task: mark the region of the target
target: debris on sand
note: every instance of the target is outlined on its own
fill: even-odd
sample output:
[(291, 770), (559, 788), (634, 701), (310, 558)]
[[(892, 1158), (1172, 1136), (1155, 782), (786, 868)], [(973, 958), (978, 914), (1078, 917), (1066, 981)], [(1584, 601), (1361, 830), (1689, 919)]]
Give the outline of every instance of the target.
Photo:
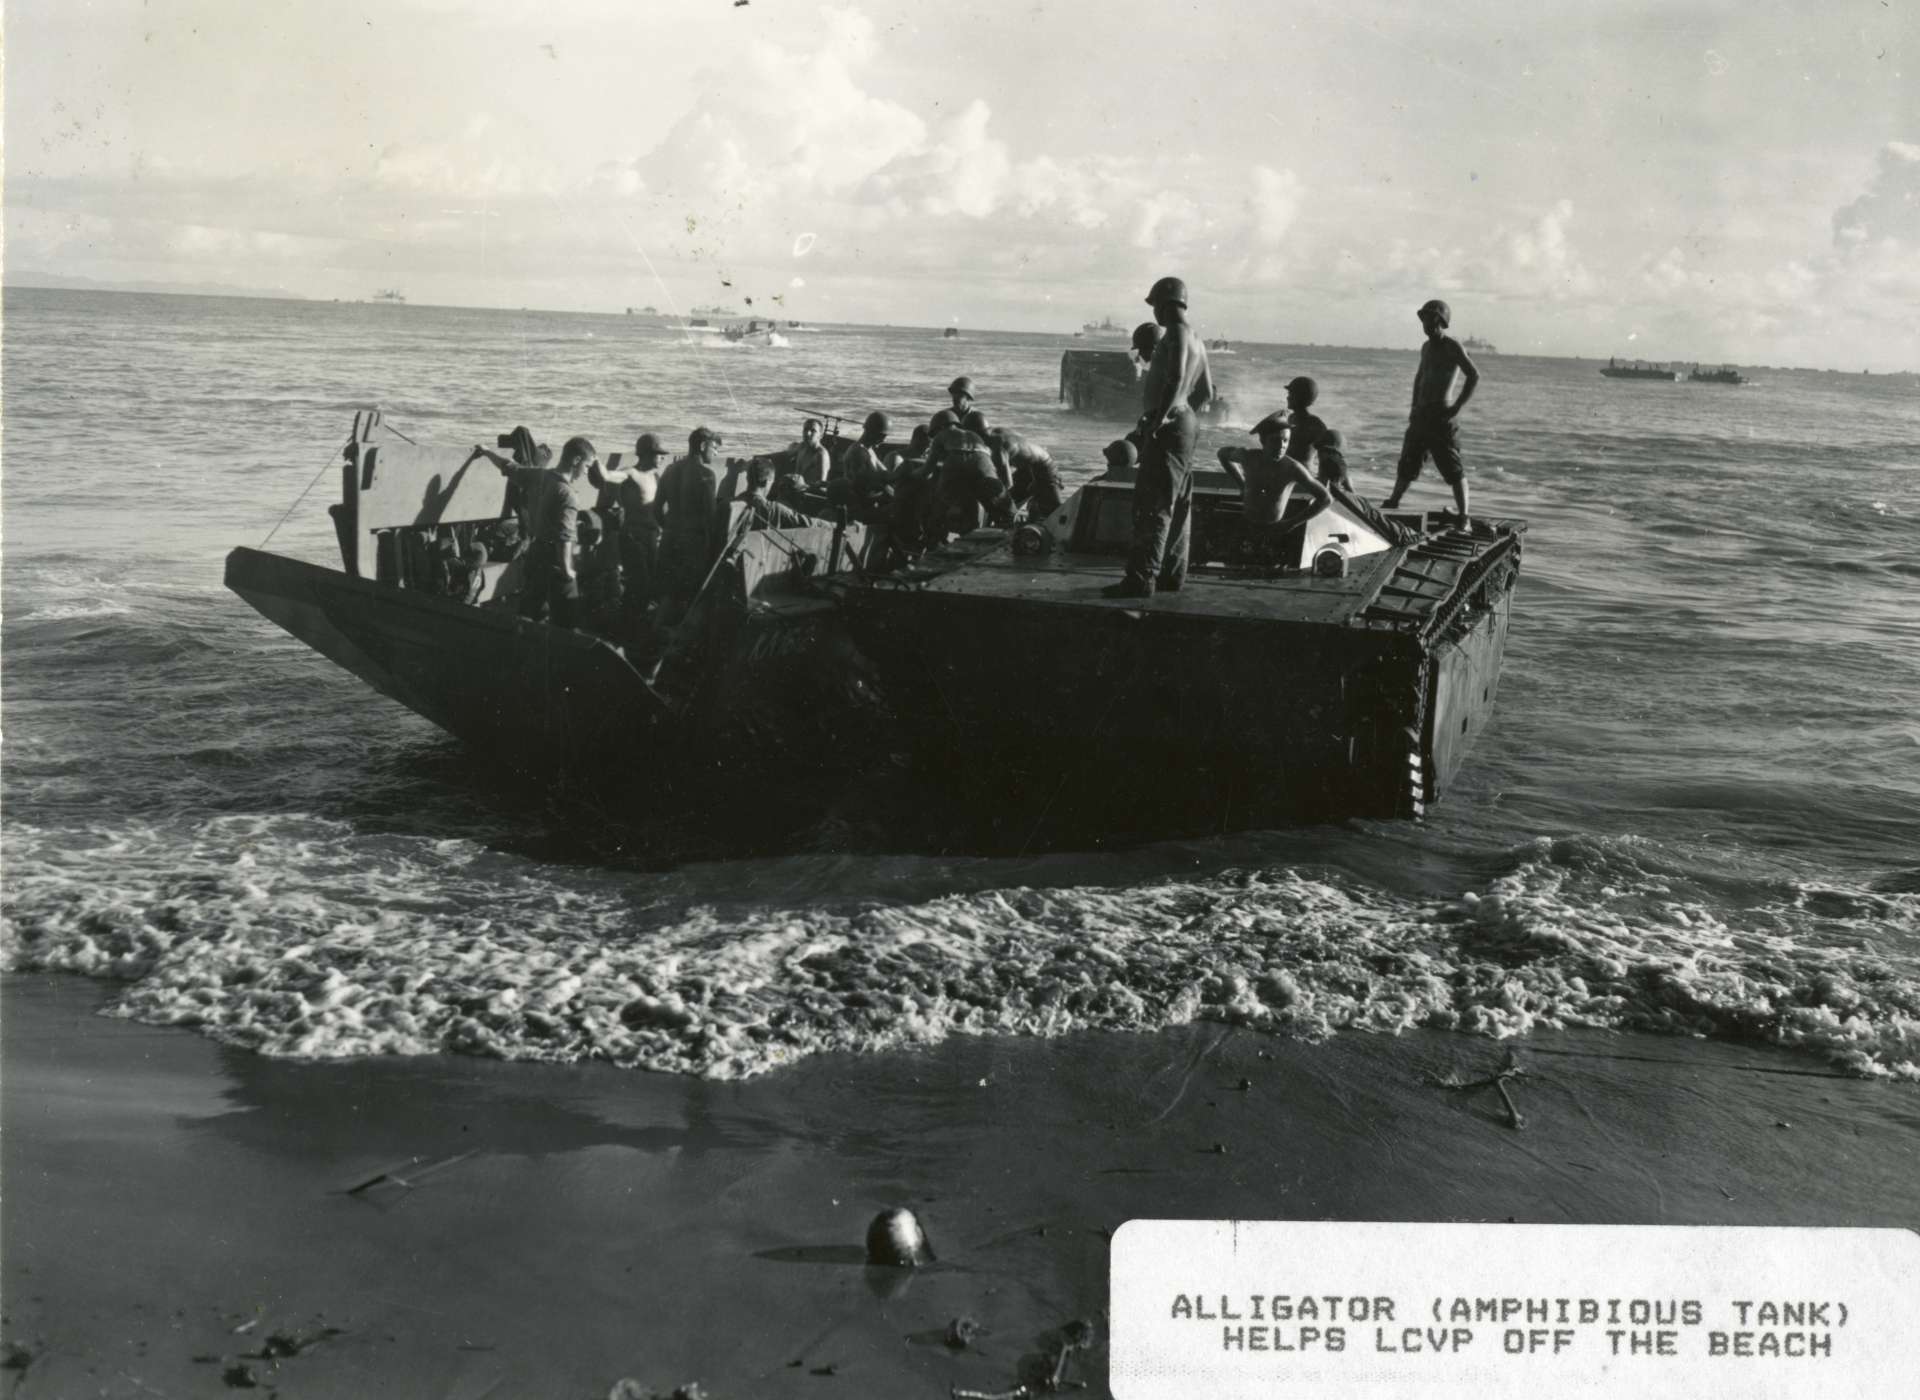
[(964, 1350), (970, 1348), (980, 1331), (979, 1323), (970, 1315), (961, 1315), (951, 1320), (947, 1329), (945, 1343), (948, 1347), (957, 1350)]
[(1492, 1087), (1498, 1092), (1505, 1110), (1509, 1128), (1520, 1130), (1525, 1121), (1507, 1087), (1507, 1081), (1526, 1076), (1526, 1070), (1510, 1056), (1505, 1066), (1492, 1075), (1470, 1081), (1462, 1080), (1456, 1075), (1441, 1077), (1429, 1076), (1429, 1082), (1436, 1086), (1460, 1092), (1470, 1092)]
[(870, 1266), (911, 1268), (936, 1261), (934, 1253), (925, 1233), (914, 1214), (905, 1208), (892, 1208), (878, 1213), (868, 1227), (865, 1243), (867, 1262)]

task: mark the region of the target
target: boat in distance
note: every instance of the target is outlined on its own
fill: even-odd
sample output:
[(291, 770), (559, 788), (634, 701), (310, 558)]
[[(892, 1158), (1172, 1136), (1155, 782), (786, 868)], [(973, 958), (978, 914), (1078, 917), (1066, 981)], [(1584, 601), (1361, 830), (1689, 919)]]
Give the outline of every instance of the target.
[(910, 734), (923, 768), (986, 786), (1012, 828), (1031, 821), (1108, 834), (1201, 830), (1356, 816), (1415, 817), (1445, 792), (1493, 711), (1522, 553), (1524, 521), (1381, 512), (1338, 490), (1333, 507), (1283, 534), (1277, 556), (1244, 562), (1240, 487), (1222, 470), (1200, 470), (1194, 482), (1190, 571), (1180, 589), (1146, 598), (1108, 598), (1102, 588), (1118, 580), (1132, 535), (1132, 480), (1125, 476), (1087, 482), (1045, 521), (969, 531), (899, 575), (839, 580), (858, 650), (873, 663), (894, 711), (916, 717)]
[(1697, 363), (1688, 375), (1688, 382), (1733, 385), (1742, 385), (1750, 382), (1736, 367), (1727, 365), (1711, 370), (1703, 370)]
[(1674, 382), (1681, 378), (1680, 371), (1669, 366), (1639, 361), (1624, 364), (1610, 358), (1608, 364), (1600, 369), (1600, 374), (1609, 378)]

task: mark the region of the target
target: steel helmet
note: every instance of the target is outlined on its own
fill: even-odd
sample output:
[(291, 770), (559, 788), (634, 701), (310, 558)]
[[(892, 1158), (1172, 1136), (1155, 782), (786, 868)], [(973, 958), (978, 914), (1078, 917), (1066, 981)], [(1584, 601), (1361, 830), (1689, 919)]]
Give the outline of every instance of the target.
[(1431, 299), (1420, 308), (1417, 314), (1424, 316), (1429, 313), (1433, 314), (1443, 329), (1450, 327), (1451, 313), (1447, 303), (1438, 299)]
[(1137, 326), (1132, 333), (1131, 342), (1133, 349), (1144, 359), (1150, 359), (1165, 334), (1164, 328), (1153, 322), (1145, 322)]
[(882, 439), (890, 430), (890, 420), (884, 411), (875, 410), (866, 417), (863, 427), (863, 432), (877, 432)]
[(1183, 308), (1188, 307), (1188, 294), (1183, 279), (1169, 276), (1160, 279), (1154, 283), (1145, 299), (1150, 305), (1162, 302), (1171, 302)]
[(957, 378), (948, 386), (949, 395), (963, 393), (970, 398), (975, 397), (975, 390), (973, 381), (967, 376), (962, 376)]
[(929, 422), (928, 429), (930, 435), (936, 436), (950, 428), (958, 426), (961, 417), (950, 408), (938, 411)]

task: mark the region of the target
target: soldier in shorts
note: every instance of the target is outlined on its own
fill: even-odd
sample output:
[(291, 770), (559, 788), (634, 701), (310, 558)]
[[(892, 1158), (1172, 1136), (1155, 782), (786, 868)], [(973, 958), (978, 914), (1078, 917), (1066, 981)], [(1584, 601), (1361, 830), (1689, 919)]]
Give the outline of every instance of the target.
[[(1474, 393), (1480, 374), (1459, 342), (1446, 333), (1450, 323), (1450, 309), (1444, 301), (1430, 299), (1417, 313), (1427, 337), (1414, 381), (1410, 416), (1392, 493), (1383, 503), (1383, 509), (1397, 509), (1404, 493), (1421, 472), (1426, 457), (1431, 456), (1442, 477), (1452, 489), (1458, 514), (1463, 520), (1468, 514), (1469, 497), (1454, 419)], [(1449, 401), (1456, 376), (1464, 376), (1459, 398)]]

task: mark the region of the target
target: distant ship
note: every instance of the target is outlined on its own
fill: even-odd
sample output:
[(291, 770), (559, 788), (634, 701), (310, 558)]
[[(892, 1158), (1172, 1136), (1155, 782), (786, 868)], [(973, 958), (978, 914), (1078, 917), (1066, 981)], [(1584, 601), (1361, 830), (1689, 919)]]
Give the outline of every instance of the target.
[(731, 308), (715, 305), (709, 306), (697, 306), (693, 307), (690, 314), (694, 316), (711, 316), (725, 318), (736, 318), (741, 314)]
[(1490, 342), (1475, 336), (1467, 336), (1461, 342), (1464, 349), (1484, 354), (1495, 355), (1499, 353), (1497, 347)]
[(1608, 365), (1601, 368), (1600, 373), (1604, 376), (1612, 378), (1673, 382), (1680, 378), (1680, 372), (1667, 366), (1651, 364), (1643, 361), (1635, 361), (1630, 364), (1623, 364), (1610, 357)]
[(1223, 338), (1205, 340), (1205, 347), (1211, 353), (1217, 355), (1233, 355), (1238, 353), (1231, 345), (1229, 341)]
[(376, 292), (372, 299), (378, 301), (405, 304), (406, 298), (399, 290), (385, 289)]
[(1097, 323), (1091, 322), (1085, 323), (1077, 334), (1103, 336), (1109, 335), (1122, 337), (1130, 335), (1130, 328), (1114, 323), (1110, 317), (1104, 317)]
[(959, 338), (959, 333), (956, 327), (950, 326), (943, 329), (942, 334), (943, 338), (948, 339)]
[(1696, 364), (1688, 376), (1689, 382), (1711, 383), (1733, 385), (1738, 385), (1750, 382), (1738, 370), (1731, 366), (1723, 366), (1717, 369), (1704, 371)]

